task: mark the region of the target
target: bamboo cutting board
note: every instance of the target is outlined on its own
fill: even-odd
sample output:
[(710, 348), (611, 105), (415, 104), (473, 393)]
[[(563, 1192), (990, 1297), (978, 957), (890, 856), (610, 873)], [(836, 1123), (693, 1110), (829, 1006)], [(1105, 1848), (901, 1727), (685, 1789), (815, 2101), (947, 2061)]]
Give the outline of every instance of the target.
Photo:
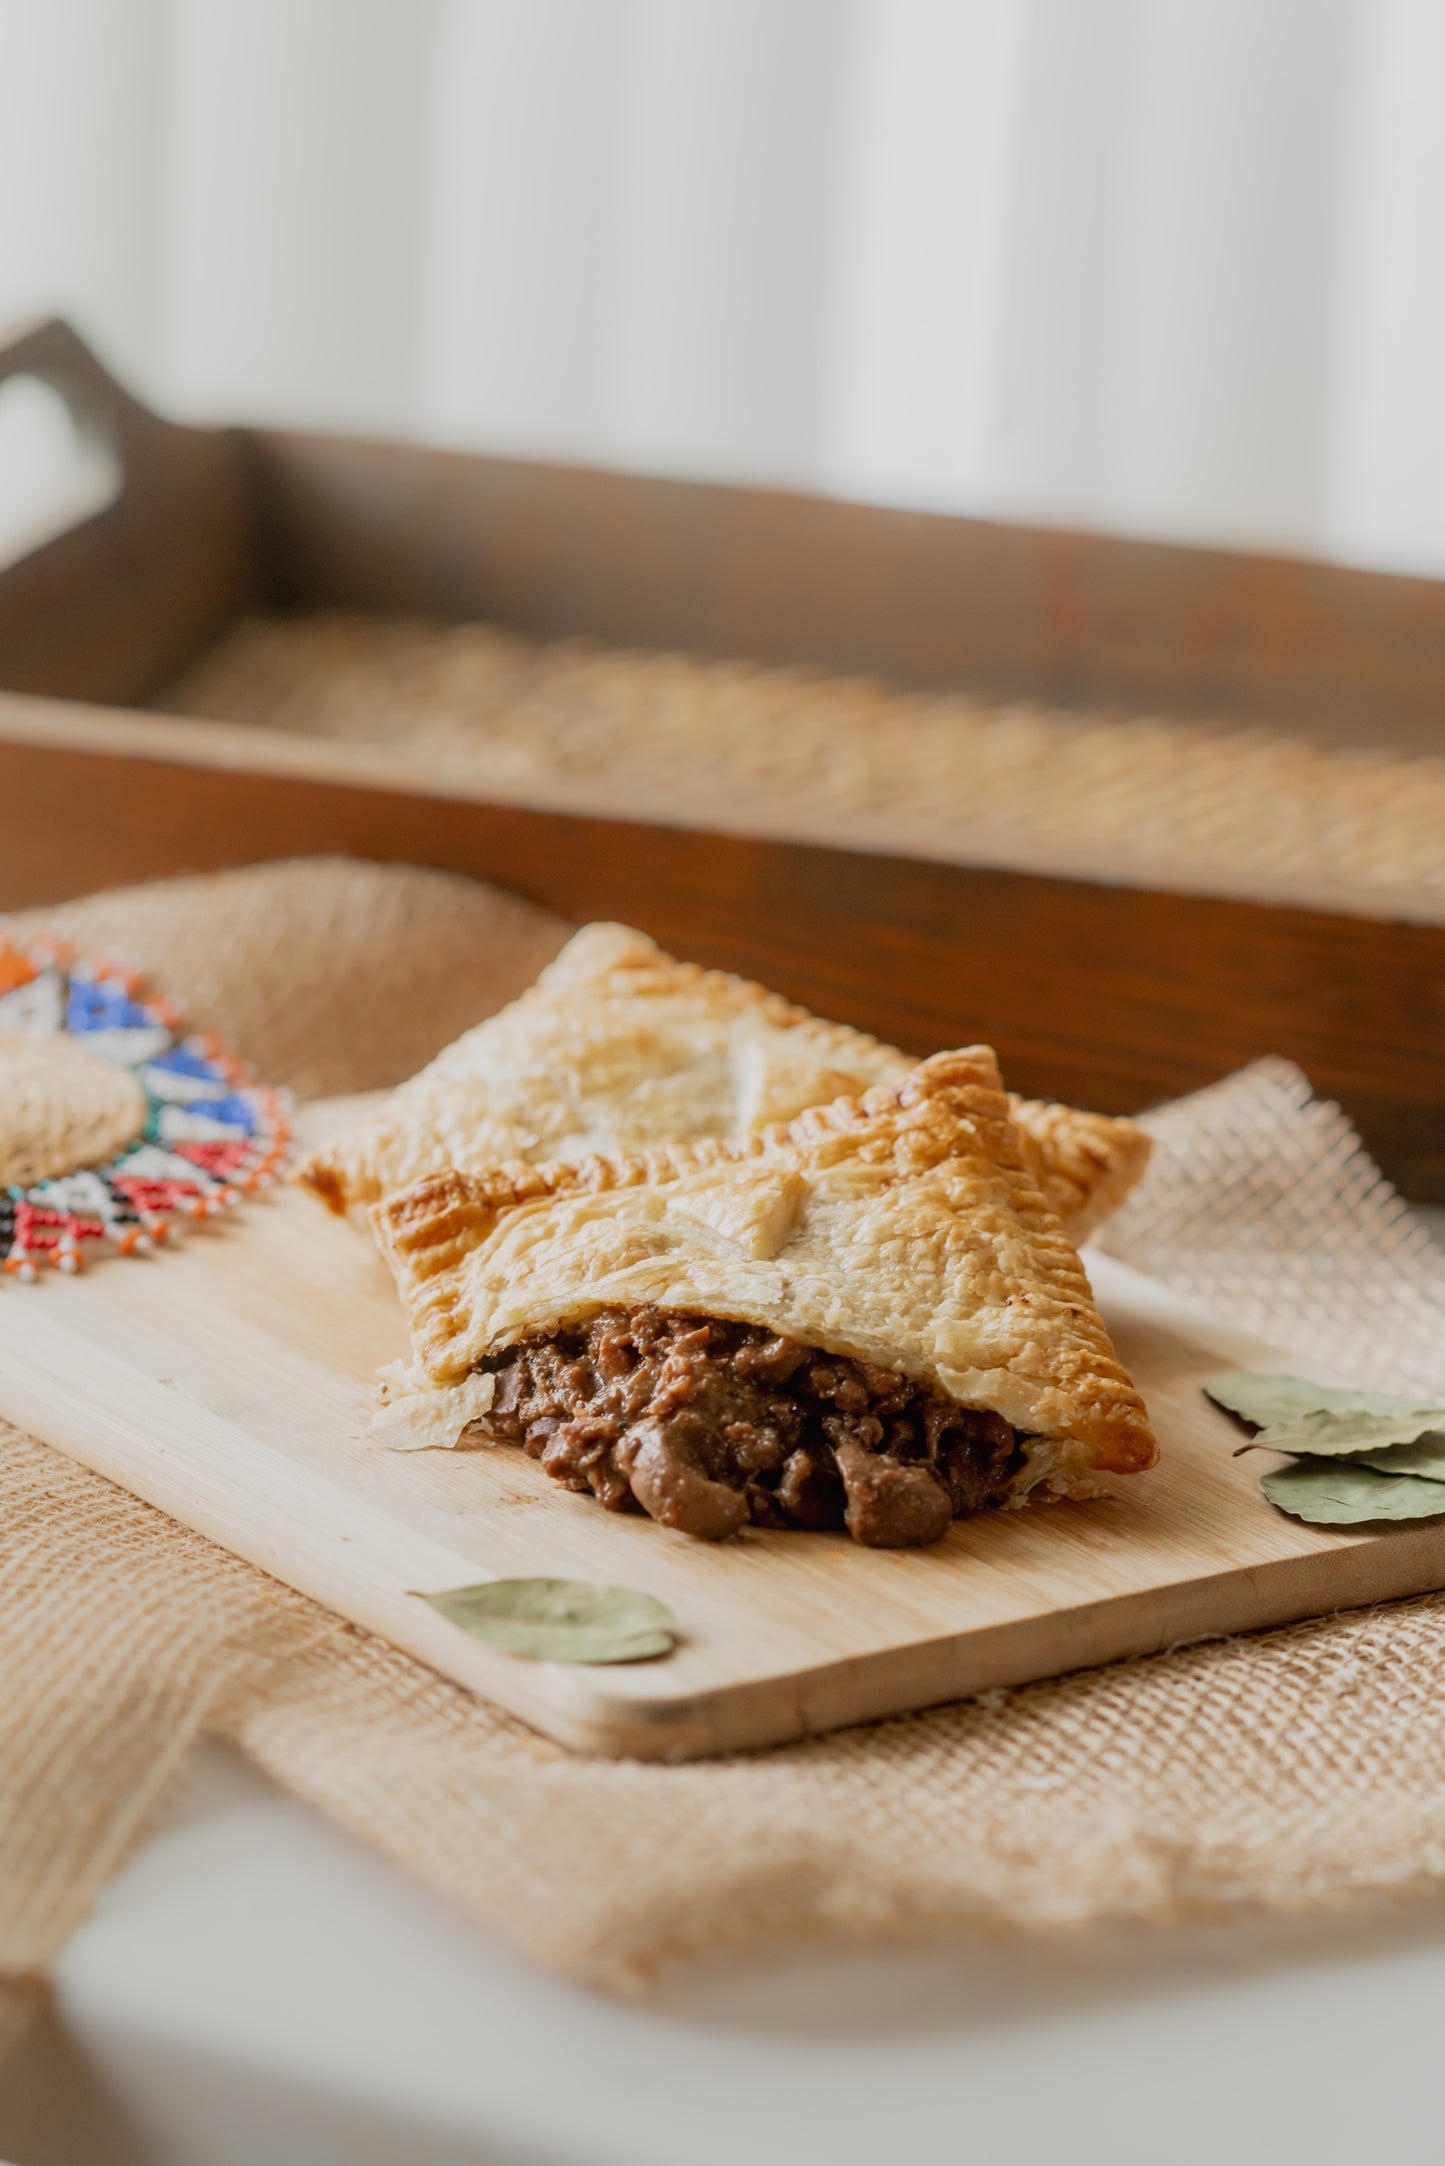
[[(1290, 1365), (1219, 1329), (1107, 1258), (1089, 1260), (1121, 1356), (1144, 1392), (1162, 1446), (1161, 1466), (1102, 1501), (1039, 1506), (958, 1523), (935, 1549), (867, 1551), (839, 1536), (754, 1530), (714, 1548), (566, 1493), (512, 1447), (396, 1453), (363, 1441), (373, 1371), (405, 1349), (391, 1283), (367, 1241), (296, 1190), (284, 1190), (147, 1263), (106, 1261), (77, 1279), (0, 1287), (0, 1412), (173, 1516), (573, 1747), (602, 1754), (684, 1758), (776, 1741), (1178, 1643), (1445, 1585), (1445, 1524), (1363, 1533), (1310, 1528), (1278, 1514), (1257, 1491), (1263, 1457), (1232, 1458), (1238, 1430), (1199, 1394), (1200, 1379), (1230, 1364)], [(661, 1596), (680, 1622), (680, 1645), (664, 1660), (604, 1668), (520, 1661), (462, 1634), (417, 1596), (493, 1577), (536, 1574), (625, 1583)]]

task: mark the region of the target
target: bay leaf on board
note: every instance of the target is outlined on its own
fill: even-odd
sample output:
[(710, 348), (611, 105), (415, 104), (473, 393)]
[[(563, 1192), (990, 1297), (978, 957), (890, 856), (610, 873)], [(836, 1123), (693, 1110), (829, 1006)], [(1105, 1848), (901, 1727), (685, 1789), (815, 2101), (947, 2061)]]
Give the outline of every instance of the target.
[(1445, 1432), (1445, 1406), (1408, 1398), (1325, 1385), (1292, 1376), (1237, 1372), (1206, 1379), (1203, 1388), (1210, 1398), (1256, 1428), (1257, 1433), (1241, 1450), (1260, 1448), (1319, 1456), (1356, 1456), (1414, 1442), (1433, 1431)]
[(1259, 1486), (1270, 1502), (1291, 1515), (1314, 1524), (1343, 1525), (1430, 1518), (1445, 1515), (1445, 1483), (1379, 1472), (1373, 1468), (1332, 1459), (1303, 1457), (1263, 1475)]
[(677, 1637), (676, 1621), (667, 1606), (650, 1594), (628, 1587), (549, 1577), (495, 1580), (425, 1595), (424, 1599), (455, 1626), (514, 1655), (532, 1659), (598, 1664), (639, 1661), (670, 1653)]

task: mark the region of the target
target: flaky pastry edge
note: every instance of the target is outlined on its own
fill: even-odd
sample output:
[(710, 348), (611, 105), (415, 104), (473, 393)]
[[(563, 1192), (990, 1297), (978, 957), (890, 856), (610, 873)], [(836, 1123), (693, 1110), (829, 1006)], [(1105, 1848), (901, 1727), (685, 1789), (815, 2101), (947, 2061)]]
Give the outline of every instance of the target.
[[(1156, 1461), (1157, 1448), (1142, 1399), (1115, 1353), (1080, 1259), (1027, 1163), (990, 1047), (972, 1047), (938, 1054), (912, 1068), (900, 1082), (806, 1110), (792, 1120), (746, 1135), (659, 1145), (638, 1153), (545, 1162), (510, 1161), (481, 1176), (449, 1171), (429, 1175), (373, 1205), (368, 1213), (378, 1244), (396, 1279), (422, 1369), (454, 1387), (441, 1371), (447, 1347), (458, 1336), (453, 1303), (426, 1293), (427, 1284), (455, 1271), (508, 1211), (549, 1197), (666, 1183), (710, 1168), (785, 1161), (827, 1140), (865, 1134), (891, 1114), (934, 1103), (972, 1124), (1008, 1190), (1008, 1201), (1025, 1229), (1043, 1245), (1052, 1268), (1042, 1275), (1054, 1296), (1085, 1303), (1097, 1319), (1106, 1350), (1103, 1373), (1074, 1386), (1092, 1429), (1087, 1441), (1057, 1434), (1029, 1438), (1026, 1473), (1016, 1486), (1015, 1502), (1039, 1487), (1058, 1495), (1091, 1496), (1101, 1494), (1100, 1475), (1140, 1472)], [(1112, 1419), (1105, 1383), (1115, 1386)], [(847, 1346), (828, 1347), (820, 1337), (821, 1350), (848, 1353)]]

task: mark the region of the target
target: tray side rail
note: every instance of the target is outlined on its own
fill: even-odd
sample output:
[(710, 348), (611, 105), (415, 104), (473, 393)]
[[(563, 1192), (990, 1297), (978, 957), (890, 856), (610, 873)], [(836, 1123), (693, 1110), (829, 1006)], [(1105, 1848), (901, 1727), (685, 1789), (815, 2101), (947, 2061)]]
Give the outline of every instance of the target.
[(1133, 1112), (1271, 1053), (1296, 1060), (1318, 1091), (1338, 1099), (1390, 1177), (1409, 1195), (1445, 1203), (1445, 926), (1410, 924), (504, 806), (239, 766), (214, 767), (148, 750), (121, 755), (126, 718), (116, 716), (105, 751), (0, 737), (0, 805), (24, 806), (0, 857), (0, 909), (43, 904), (103, 886), (319, 852), (424, 864), (497, 881), (575, 920), (612, 916), (638, 924), (678, 953), (758, 978), (806, 1005), (922, 1054), (959, 1042), (992, 1042), (1013, 1088), (1118, 1112)]
[(917, 691), (966, 690), (1075, 708), (1276, 726), (1326, 743), (1445, 750), (1445, 583), (1298, 560), (890, 509), (812, 497), (269, 430), (253, 434), (266, 581), (277, 603), (489, 620), (527, 633), (858, 673)]

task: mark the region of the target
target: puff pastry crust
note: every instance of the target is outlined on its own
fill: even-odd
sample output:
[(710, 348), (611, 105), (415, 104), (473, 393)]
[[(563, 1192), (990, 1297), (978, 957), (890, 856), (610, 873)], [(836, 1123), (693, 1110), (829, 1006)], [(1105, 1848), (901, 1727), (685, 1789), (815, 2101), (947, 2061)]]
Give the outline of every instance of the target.
[[(818, 1104), (899, 1080), (914, 1065), (906, 1054), (846, 1026), (829, 1023), (746, 980), (676, 960), (632, 927), (599, 922), (582, 928), (521, 998), (457, 1040), (362, 1124), (332, 1140), (303, 1163), (298, 1177), (337, 1212), (362, 1206), (443, 1167), (476, 1174), (511, 1159), (533, 1162), (636, 1151), (658, 1143), (754, 1133)], [(1014, 1099), (1012, 1106), (1026, 1165), (1075, 1240), (1081, 1240), (1121, 1202), (1146, 1166), (1151, 1140), (1136, 1124), (1059, 1105)]]
[(585, 1324), (601, 1311), (645, 1307), (760, 1326), (787, 1339), (897, 1372), (967, 1408), (995, 1411), (1025, 1439), (1029, 1462), (1020, 1486), (1085, 1491), (1093, 1471), (1137, 1472), (1157, 1454), (1143, 1403), (1115, 1355), (1077, 1255), (1025, 1164), (991, 1050), (979, 1047), (937, 1055), (891, 1083), (749, 1134), (543, 1165), (516, 1162), (486, 1174), (436, 1172), (374, 1207), (372, 1221), (401, 1293), (417, 1361), (433, 1388), (445, 1390), (512, 1345)]

